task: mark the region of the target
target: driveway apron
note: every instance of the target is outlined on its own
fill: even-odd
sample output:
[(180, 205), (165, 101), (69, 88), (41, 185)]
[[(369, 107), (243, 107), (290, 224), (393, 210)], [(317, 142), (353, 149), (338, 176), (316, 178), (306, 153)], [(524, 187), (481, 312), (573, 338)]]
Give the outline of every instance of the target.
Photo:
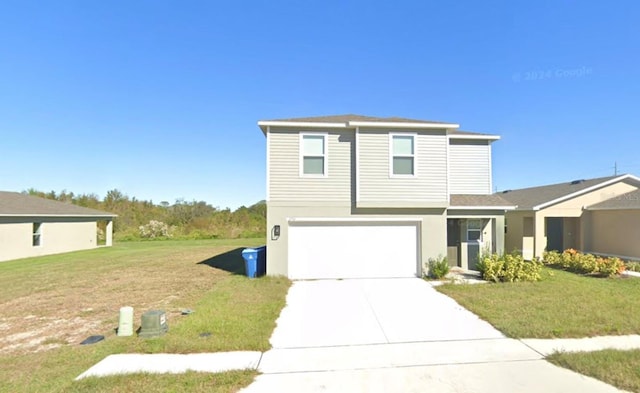
[(502, 333), (419, 278), (400, 279), (365, 279), (298, 281), (293, 284), (287, 296), (287, 305), (282, 311), (270, 341), (274, 349), (263, 354), (258, 369), (261, 373), (249, 387), (242, 389), (243, 393), (284, 392), (467, 392), (487, 393), (584, 391), (599, 393), (619, 391), (610, 385), (555, 366), (543, 360), (543, 356), (518, 340), (506, 338)]

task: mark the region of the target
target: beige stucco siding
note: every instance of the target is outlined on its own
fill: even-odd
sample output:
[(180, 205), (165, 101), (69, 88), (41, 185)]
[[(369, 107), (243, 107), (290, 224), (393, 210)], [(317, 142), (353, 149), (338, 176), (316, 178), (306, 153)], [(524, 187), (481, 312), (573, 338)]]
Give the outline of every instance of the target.
[(436, 202), (440, 203), (448, 201), (447, 184), (446, 137), (443, 132), (416, 131), (415, 147), (415, 177), (395, 177), (390, 175), (390, 139), (389, 132), (396, 131), (383, 132), (359, 129), (358, 133), (357, 142), (358, 161), (357, 166), (357, 202), (380, 202), (379, 207), (384, 207), (386, 202), (419, 202), (413, 206), (418, 206), (422, 203)]
[[(22, 258), (53, 254), (92, 248), (96, 248), (96, 221), (90, 221), (78, 219), (65, 219), (61, 221), (53, 221), (49, 219), (6, 219), (0, 218), (0, 261), (4, 261)], [(41, 222), (41, 246), (33, 246), (33, 222)]]
[[(546, 249), (547, 245), (546, 228), (546, 217), (581, 217), (585, 216), (585, 207), (591, 206), (608, 199), (616, 197), (636, 189), (633, 185), (623, 182), (618, 182), (592, 191), (582, 195), (569, 199), (539, 210), (535, 212), (535, 256), (541, 257)], [(584, 249), (586, 245), (584, 232), (589, 229), (584, 226), (582, 218), (575, 226), (575, 232), (572, 233), (572, 239), (571, 244), (578, 249)], [(589, 226), (594, 227), (593, 222)]]
[[(351, 159), (355, 136), (354, 130), (296, 130), (270, 130), (268, 137), (268, 200), (273, 201), (351, 201), (351, 174), (352, 170)], [(328, 166), (327, 177), (306, 177), (300, 175), (300, 132), (319, 133), (328, 133), (328, 139), (326, 157)]]
[(586, 251), (623, 257), (628, 257), (636, 259), (640, 259), (640, 210), (597, 210), (589, 212), (591, 217), (591, 230), (589, 235), (590, 245)]
[(449, 189), (451, 194), (491, 194), (491, 147), (488, 141), (466, 140), (451, 139), (449, 145)]
[(515, 251), (521, 253), (525, 259), (529, 260), (533, 258), (534, 254), (534, 244), (535, 222), (534, 213), (530, 211), (508, 211), (505, 216), (507, 231), (504, 237), (505, 241), (505, 252), (510, 253)]
[[(289, 206), (272, 202), (267, 205), (267, 275), (288, 275), (288, 218), (310, 218), (317, 217), (325, 219), (333, 218), (342, 219), (347, 218), (355, 220), (361, 219), (386, 218), (417, 218), (420, 222), (420, 256), (422, 263), (430, 257), (444, 256), (447, 252), (446, 243), (446, 217), (444, 209), (404, 209), (400, 212), (389, 209), (372, 209), (365, 212), (354, 211), (349, 204), (329, 206), (320, 203), (303, 206)], [(271, 235), (274, 225), (279, 225), (281, 229), (280, 237), (276, 239)]]

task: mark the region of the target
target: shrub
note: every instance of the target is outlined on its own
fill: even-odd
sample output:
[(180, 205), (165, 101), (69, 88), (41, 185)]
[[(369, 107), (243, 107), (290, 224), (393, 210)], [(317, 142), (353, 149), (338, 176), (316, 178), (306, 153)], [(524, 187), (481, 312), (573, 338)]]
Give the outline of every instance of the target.
[(495, 254), (481, 256), (477, 267), (481, 274), (483, 279), (488, 281), (503, 282), (539, 281), (541, 278), (542, 263), (536, 259), (529, 262), (524, 260), (522, 255), (514, 254), (507, 254), (501, 255)]
[(555, 251), (545, 251), (543, 254), (543, 259), (542, 259), (545, 264), (552, 265), (559, 265), (562, 259), (562, 254), (561, 254), (557, 251), (553, 250)]
[(627, 270), (635, 272), (640, 272), (640, 262), (637, 262), (629, 261), (625, 263), (625, 266), (626, 270)]
[(601, 274), (607, 277), (611, 277), (620, 274), (624, 272), (625, 268), (623, 261), (616, 257), (612, 257), (608, 258), (597, 258), (597, 273)]
[(610, 277), (620, 274), (625, 270), (625, 264), (618, 258), (609, 258), (597, 257), (591, 254), (583, 254), (573, 249), (567, 249), (561, 255), (557, 251), (545, 252), (543, 255), (543, 262), (548, 265), (559, 267), (563, 269), (583, 274), (589, 274), (600, 275)]
[(441, 279), (445, 277), (449, 272), (449, 267), (448, 262), (446, 257), (439, 256), (438, 258), (428, 258), (428, 277), (435, 279)]
[(151, 220), (148, 224), (139, 226), (140, 237), (143, 238), (153, 239), (156, 238), (166, 238), (171, 237), (170, 229), (168, 225), (160, 221), (155, 220)]

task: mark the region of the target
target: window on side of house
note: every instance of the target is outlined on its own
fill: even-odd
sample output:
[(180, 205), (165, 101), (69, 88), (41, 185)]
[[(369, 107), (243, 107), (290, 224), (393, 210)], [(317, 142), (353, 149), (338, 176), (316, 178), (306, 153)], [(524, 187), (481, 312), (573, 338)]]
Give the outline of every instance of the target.
[(310, 176), (323, 177), (327, 175), (327, 134), (301, 134), (301, 141), (300, 145), (301, 151), (301, 171), (300, 176)]
[(397, 134), (391, 134), (391, 144), (390, 148), (391, 154), (391, 176), (415, 176), (415, 135)]
[(42, 237), (42, 223), (33, 223), (32, 230), (32, 244), (34, 247), (39, 246), (41, 245)]

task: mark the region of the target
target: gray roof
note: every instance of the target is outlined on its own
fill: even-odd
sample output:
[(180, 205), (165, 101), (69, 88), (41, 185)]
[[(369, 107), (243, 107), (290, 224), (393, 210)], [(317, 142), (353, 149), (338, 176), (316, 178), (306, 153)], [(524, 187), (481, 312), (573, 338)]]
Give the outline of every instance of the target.
[(613, 209), (611, 210), (620, 209), (640, 209), (640, 189), (638, 189), (618, 196), (588, 207), (589, 210), (602, 210)]
[[(455, 124), (450, 122), (412, 119), (400, 117), (377, 117), (352, 114), (344, 114), (340, 115), (335, 115), (308, 117), (292, 118), (265, 120), (265, 122), (287, 122), (310, 123), (344, 123), (346, 124), (352, 121), (360, 121), (384, 123), (413, 123), (430, 125), (428, 124), (441, 124), (445, 126)], [(461, 135), (494, 137), (496, 135), (466, 131), (454, 129), (449, 129), (447, 134), (454, 135)], [(265, 131), (264, 125), (259, 126)]]
[(380, 122), (397, 122), (401, 123), (404, 122), (408, 123), (443, 124), (452, 124), (448, 122), (425, 120), (421, 120), (398, 117), (377, 117), (352, 114), (344, 114), (340, 115), (334, 115), (296, 118), (278, 119), (268, 120), (268, 121), (291, 122), (318, 122), (322, 123), (324, 122), (329, 123), (342, 122), (357, 121)]
[(450, 194), (450, 207), (454, 208), (457, 207), (512, 207), (514, 205), (500, 196), (495, 194), (491, 195), (458, 194)]
[(583, 180), (579, 180), (549, 185), (498, 192), (493, 195), (499, 195), (508, 201), (512, 204), (517, 205), (519, 210), (525, 209), (531, 209), (538, 206), (595, 186), (613, 179), (626, 177), (627, 175), (612, 176)]
[(117, 215), (102, 211), (83, 207), (71, 204), (15, 192), (0, 191), (0, 216), (53, 216), (114, 217)]

